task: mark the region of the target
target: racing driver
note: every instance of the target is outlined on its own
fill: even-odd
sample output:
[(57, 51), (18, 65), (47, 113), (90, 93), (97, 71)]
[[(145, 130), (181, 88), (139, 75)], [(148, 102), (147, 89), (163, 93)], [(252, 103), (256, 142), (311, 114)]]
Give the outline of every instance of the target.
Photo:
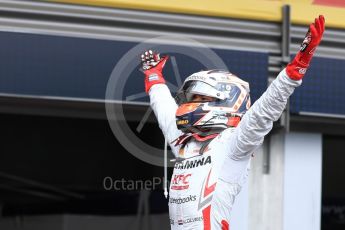
[(310, 26), (305, 38), (295, 58), (283, 69), (261, 97), (251, 106), (249, 91), (249, 84), (228, 71), (213, 70), (197, 72), (187, 77), (174, 100), (165, 82), (162, 71), (169, 56), (162, 57), (157, 53), (150, 50), (145, 52), (141, 55), (142, 66), (145, 74), (145, 91), (149, 94), (151, 106), (157, 118), (159, 125), (175, 156), (177, 158), (170, 185), (169, 207), (171, 229), (222, 230), (230, 229), (229, 221), (231, 212), (235, 199), (248, 175), (251, 156), (263, 142), (265, 136), (272, 128), (273, 122), (279, 118), (286, 105), (288, 98), (301, 83), (310, 63), (315, 50), (321, 41), (325, 28), (325, 19), (321, 14)]

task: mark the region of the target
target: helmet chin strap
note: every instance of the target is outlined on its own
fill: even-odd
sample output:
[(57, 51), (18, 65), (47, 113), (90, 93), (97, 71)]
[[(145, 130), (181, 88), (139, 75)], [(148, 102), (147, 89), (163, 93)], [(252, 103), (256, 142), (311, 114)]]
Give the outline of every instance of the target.
[(181, 145), (185, 145), (187, 142), (193, 138), (198, 141), (201, 142), (202, 142), (213, 139), (214, 138), (219, 135), (219, 133), (215, 133), (205, 136), (201, 136), (200, 134), (196, 133), (185, 133), (173, 141), (172, 143), (175, 143), (175, 146)]
[(201, 136), (195, 133), (192, 135), (197, 141), (203, 142), (214, 138), (220, 134), (218, 133), (214, 133), (210, 135), (206, 136)]

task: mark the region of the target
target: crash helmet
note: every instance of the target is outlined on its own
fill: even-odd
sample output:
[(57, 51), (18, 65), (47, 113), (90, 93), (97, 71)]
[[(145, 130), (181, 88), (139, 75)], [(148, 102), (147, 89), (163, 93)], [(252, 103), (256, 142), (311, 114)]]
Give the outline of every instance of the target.
[(178, 129), (186, 133), (196, 133), (200, 135), (205, 136), (220, 132), (225, 129), (231, 127), (235, 128), (239, 123), (242, 117), (251, 106), (249, 84), (230, 72), (222, 70), (210, 70), (208, 71), (201, 71), (193, 74), (186, 78), (183, 84), (177, 93), (175, 99), (179, 107), (176, 112), (176, 122)]

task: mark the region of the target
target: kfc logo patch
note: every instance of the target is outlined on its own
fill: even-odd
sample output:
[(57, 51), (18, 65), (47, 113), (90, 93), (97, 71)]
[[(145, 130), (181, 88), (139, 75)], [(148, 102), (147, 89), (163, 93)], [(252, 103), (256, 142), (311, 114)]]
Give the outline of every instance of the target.
[(190, 178), (192, 174), (180, 174), (178, 175), (173, 175), (173, 177), (171, 183), (171, 189), (176, 190), (184, 190), (189, 188), (189, 178)]

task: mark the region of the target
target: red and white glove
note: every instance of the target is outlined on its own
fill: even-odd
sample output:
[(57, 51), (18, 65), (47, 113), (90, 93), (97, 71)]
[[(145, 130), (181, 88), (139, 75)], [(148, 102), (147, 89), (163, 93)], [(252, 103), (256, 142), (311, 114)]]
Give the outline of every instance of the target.
[(323, 15), (320, 15), (317, 19), (316, 17), (314, 23), (310, 24), (309, 29), (301, 45), (300, 50), (292, 61), (287, 65), (286, 70), (287, 74), (290, 78), (294, 80), (298, 80), (302, 79), (306, 72), (315, 51), (317, 47), (321, 41), (325, 28), (325, 20)]
[(156, 53), (151, 50), (149, 50), (144, 52), (141, 56), (142, 69), (144, 70), (145, 78), (145, 92), (148, 93), (151, 87), (156, 84), (164, 84), (165, 80), (163, 76), (162, 71), (169, 56), (165, 56), (161, 58), (159, 53)]

